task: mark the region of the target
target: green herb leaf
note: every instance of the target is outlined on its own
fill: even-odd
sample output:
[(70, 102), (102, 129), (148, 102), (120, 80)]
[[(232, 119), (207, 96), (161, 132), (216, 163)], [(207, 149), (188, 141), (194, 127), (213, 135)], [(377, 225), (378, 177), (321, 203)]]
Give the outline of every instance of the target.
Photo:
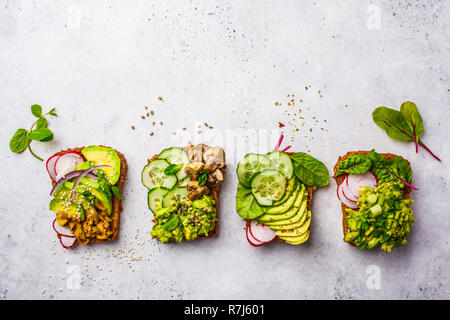
[(28, 144), (28, 131), (24, 129), (18, 129), (14, 134), (10, 141), (9, 146), (11, 151), (16, 153), (20, 153), (24, 151), (27, 148)]
[(36, 123), (36, 127), (37, 129), (42, 128), (47, 128), (48, 123), (46, 119), (44, 118), (40, 118)]
[(400, 112), (406, 120), (411, 129), (413, 134), (416, 147), (416, 152), (418, 152), (418, 142), (423, 132), (423, 121), (421, 116), (416, 106), (413, 102), (407, 101), (402, 104), (400, 108)]
[(239, 215), (240, 216), (245, 219), (254, 219), (264, 214), (268, 209), (259, 205), (256, 201), (250, 189), (246, 187), (239, 183), (238, 186), (236, 196), (236, 209)]
[(394, 139), (405, 141), (414, 141), (414, 135), (410, 126), (403, 116), (401, 112), (396, 110), (385, 107), (377, 107), (372, 114), (374, 122), (380, 127), (385, 130), (388, 136)]
[(207, 180), (207, 176), (209, 172), (209, 170), (201, 170), (198, 177), (198, 185), (200, 186), (205, 184)]
[(42, 115), (42, 107), (39, 105), (35, 104), (31, 106), (31, 111), (34, 116), (38, 118), (40, 118)]
[(163, 228), (168, 231), (171, 231), (177, 227), (180, 221), (180, 219), (177, 215), (173, 215), (167, 222), (162, 225)]
[(121, 188), (120, 188), (117, 186), (111, 186), (112, 193), (113, 193), (115, 197), (119, 200), (124, 200), (123, 194), (122, 193)]
[(335, 175), (338, 176), (344, 173), (353, 174), (362, 174), (371, 169), (372, 163), (371, 158), (363, 154), (356, 154), (350, 156), (346, 159), (340, 162), (337, 170)]
[(322, 187), (328, 185), (329, 181), (329, 173), (327, 167), (320, 161), (316, 159), (307, 153), (299, 152), (291, 155), (292, 162), (293, 160), (295, 174), (300, 181), (309, 186), (313, 186)]
[(48, 114), (53, 116), (56, 117), (57, 117), (57, 113), (56, 115), (55, 110), (57, 109), (53, 108), (48, 112)]
[(170, 164), (169, 166), (165, 168), (164, 173), (164, 174), (169, 175), (175, 175), (183, 166), (183, 164), (177, 164), (179, 165), (174, 164)]
[(39, 128), (30, 132), (29, 137), (30, 140), (45, 142), (53, 140), (53, 134), (51, 130), (47, 128)]

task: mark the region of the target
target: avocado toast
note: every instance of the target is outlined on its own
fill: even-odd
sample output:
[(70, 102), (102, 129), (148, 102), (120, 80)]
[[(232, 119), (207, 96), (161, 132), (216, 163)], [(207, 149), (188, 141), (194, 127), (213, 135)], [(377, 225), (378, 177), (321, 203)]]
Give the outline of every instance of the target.
[(102, 146), (90, 146), (70, 149), (59, 152), (48, 159), (46, 167), (52, 180), (53, 187), (51, 194), (55, 198), (49, 203), (50, 210), (56, 212), (56, 218), (53, 224), (54, 229), (57, 233), (62, 245), (67, 248), (72, 246), (77, 242), (84, 245), (90, 242), (112, 242), (118, 237), (122, 196), (121, 191), (127, 169), (127, 163), (122, 153), (111, 148)]
[(327, 185), (329, 180), (329, 174), (324, 164), (306, 153), (286, 153), (287, 147), (282, 151), (277, 150), (284, 136), (281, 136), (280, 141), (274, 151), (264, 154), (249, 153), (240, 161), (236, 170), (239, 182), (236, 197), (236, 209), (238, 214), (246, 220), (246, 235), (250, 245), (259, 246), (274, 240), (295, 245), (305, 243), (309, 239), (311, 224), (311, 211), (313, 192), (319, 187)]
[(226, 168), (224, 150), (220, 147), (213, 147), (203, 144), (189, 145), (183, 148), (175, 147), (168, 148), (149, 159), (142, 172), (142, 184), (149, 189), (148, 196), (148, 205), (154, 216), (153, 220), (154, 224), (151, 233), (152, 238), (157, 238), (164, 243), (188, 241), (198, 238), (210, 238), (216, 236), (218, 228), (219, 191), (224, 179), (224, 172)]
[(342, 223), (344, 235), (344, 241), (354, 246), (358, 246), (361, 250), (374, 248), (378, 245), (384, 250), (390, 252), (392, 248), (406, 245), (411, 226), (414, 221), (413, 213), (410, 204), (414, 201), (410, 199), (411, 191), (414, 187), (410, 184), (412, 177), (412, 171), (409, 161), (399, 156), (389, 153), (380, 154), (372, 150), (370, 151), (352, 151), (339, 158), (334, 168), (334, 178), (338, 186), (337, 193), (338, 197), (341, 202), (342, 215)]

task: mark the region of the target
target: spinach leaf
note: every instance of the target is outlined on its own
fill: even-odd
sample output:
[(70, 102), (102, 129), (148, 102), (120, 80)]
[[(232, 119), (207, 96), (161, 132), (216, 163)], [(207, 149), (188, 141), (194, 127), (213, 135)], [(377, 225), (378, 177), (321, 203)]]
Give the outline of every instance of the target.
[(414, 140), (414, 136), (411, 127), (403, 116), (401, 112), (390, 108), (384, 107), (377, 107), (372, 114), (374, 122), (380, 127), (385, 130), (388, 136), (394, 139), (405, 141), (410, 141)]
[(416, 154), (418, 151), (418, 142), (423, 132), (423, 123), (422, 118), (416, 106), (413, 102), (407, 101), (402, 104), (400, 108), (400, 112), (403, 116), (407, 122), (411, 129), (414, 137), (414, 141), (416, 146)]
[(393, 139), (405, 141), (415, 141), (416, 151), (418, 153), (418, 145), (422, 146), (425, 150), (431, 154), (436, 160), (441, 161), (423, 142), (420, 138), (424, 131), (422, 118), (415, 104), (409, 101), (405, 101), (401, 106), (400, 111), (385, 107), (379, 107), (374, 110), (372, 114), (372, 118), (377, 125), (386, 131), (387, 135)]
[(9, 145), (12, 152), (19, 153), (23, 152), (27, 147), (28, 145), (28, 131), (24, 129), (18, 129), (13, 136), (10, 141)]
[(239, 183), (238, 186), (236, 196), (236, 209), (239, 215), (240, 216), (245, 219), (254, 219), (264, 214), (268, 209), (260, 206), (256, 201), (250, 189), (246, 187)]
[(400, 157), (395, 157), (393, 163), (390, 167), (391, 171), (398, 175), (401, 178), (405, 180), (409, 183), (412, 179), (412, 171), (407, 161)]
[(340, 162), (338, 168), (336, 172), (336, 177), (344, 173), (355, 174), (362, 174), (371, 169), (372, 163), (371, 158), (363, 154), (356, 154), (350, 156), (346, 159)]
[(329, 184), (329, 173), (327, 167), (320, 161), (316, 159), (310, 155), (302, 152), (298, 152), (290, 156), (294, 166), (294, 172), (298, 179), (308, 186), (312, 186), (323, 187)]

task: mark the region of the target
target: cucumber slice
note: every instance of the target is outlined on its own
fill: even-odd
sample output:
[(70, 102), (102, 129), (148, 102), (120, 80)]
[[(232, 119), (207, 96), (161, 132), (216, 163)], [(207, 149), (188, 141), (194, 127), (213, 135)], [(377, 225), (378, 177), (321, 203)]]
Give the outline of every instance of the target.
[(156, 213), (156, 209), (159, 207), (162, 202), (164, 197), (170, 191), (166, 188), (162, 187), (155, 187), (148, 192), (148, 205), (150, 209), (153, 213)]
[(145, 166), (142, 172), (141, 176), (143, 185), (147, 187), (150, 190), (156, 187), (164, 187), (170, 190), (177, 183), (177, 179), (175, 175), (167, 175), (163, 172), (169, 165), (168, 161), (161, 159), (155, 159)]
[(283, 173), (287, 179), (291, 179), (293, 175), (294, 171), (293, 164), (291, 159), (289, 155), (283, 152), (279, 151), (274, 151), (269, 153), (268, 152), (267, 156), (272, 162), (273, 167)]
[(189, 158), (189, 157), (186, 151), (180, 148), (176, 147), (172, 147), (166, 149), (161, 152), (157, 158), (158, 159), (163, 159), (170, 163), (171, 164), (184, 164), (184, 166), (178, 171), (176, 175), (178, 180), (183, 180), (187, 175), (184, 170), (186, 165), (190, 163)]
[(271, 167), (271, 160), (267, 156), (259, 154), (249, 153), (239, 162), (237, 169), (237, 173), (239, 181), (241, 184), (247, 187), (250, 187), (250, 182), (254, 174), (258, 172)]
[(190, 176), (183, 179), (184, 180), (179, 180), (177, 184), (176, 185), (177, 187), (186, 186), (187, 186), (187, 185), (191, 180)]
[(186, 198), (189, 192), (188, 192), (186, 187), (177, 187), (173, 189), (166, 194), (163, 200), (163, 207), (168, 207), (170, 206), (170, 202), (174, 200), (178, 202)]
[(258, 203), (263, 206), (272, 206), (276, 202), (283, 198), (286, 188), (286, 178), (283, 173), (275, 169), (267, 169), (255, 174), (251, 181), (251, 187), (252, 193)]

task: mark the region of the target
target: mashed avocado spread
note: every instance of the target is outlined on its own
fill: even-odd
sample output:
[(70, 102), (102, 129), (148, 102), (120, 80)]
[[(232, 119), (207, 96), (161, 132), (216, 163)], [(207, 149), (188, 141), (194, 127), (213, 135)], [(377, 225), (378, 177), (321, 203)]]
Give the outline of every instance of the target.
[(344, 241), (354, 243), (362, 250), (366, 248), (371, 249), (380, 244), (383, 251), (391, 252), (392, 248), (402, 246), (407, 243), (407, 234), (411, 231), (411, 226), (414, 221), (413, 213), (410, 204), (413, 200), (404, 198), (403, 188), (404, 184), (399, 181), (380, 181), (378, 186), (374, 189), (364, 187), (359, 190), (360, 196), (358, 202), (359, 210), (345, 209), (348, 214), (346, 221), (349, 229), (346, 233)]
[(155, 217), (156, 221), (150, 233), (152, 237), (157, 237), (162, 243), (168, 243), (174, 240), (180, 243), (183, 239), (190, 240), (196, 239), (200, 235), (206, 236), (215, 228), (216, 218), (216, 213), (215, 202), (210, 196), (204, 195), (202, 198), (192, 201), (185, 199), (178, 202), (173, 200), (168, 208), (161, 205), (156, 209)]

